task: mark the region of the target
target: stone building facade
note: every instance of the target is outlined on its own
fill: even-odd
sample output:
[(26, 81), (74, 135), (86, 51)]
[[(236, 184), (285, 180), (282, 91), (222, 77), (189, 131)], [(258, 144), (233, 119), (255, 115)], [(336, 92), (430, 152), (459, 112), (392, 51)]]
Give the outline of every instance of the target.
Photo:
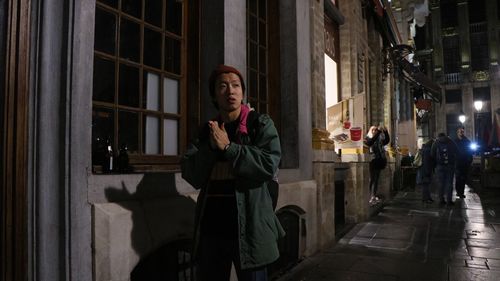
[[(216, 64), (225, 63), (240, 69), (247, 83), (248, 101), (260, 111), (269, 113), (279, 128), (283, 153), (279, 176), (280, 190), (277, 213), (289, 234), (280, 249), (284, 257), (273, 270), (284, 268), (331, 245), (348, 225), (362, 221), (377, 210), (368, 205), (369, 153), (362, 145), (337, 151), (327, 127), (326, 82), (334, 78), (338, 81), (335, 105), (347, 108), (346, 115), (365, 134), (370, 125), (384, 123), (394, 137), (398, 132), (401, 97), (408, 95), (407, 85), (394, 73), (383, 73), (384, 49), (399, 36), (386, 1), (332, 1), (328, 0), (266, 1), (221, 0), (211, 1), (143, 1), (136, 7), (129, 1), (94, 0), (60, 1), (1, 1), (8, 12), (2, 26), (9, 27), (2, 38), (2, 46), (9, 55), (2, 69), (2, 85), (7, 89), (2, 114), (5, 136), (2, 146), (3, 181), (2, 200), (22, 203), (16, 206), (5, 204), (2, 208), (2, 225), (9, 229), (16, 225), (16, 234), (2, 233), (2, 261), (2, 271), (7, 280), (133, 280), (155, 265), (154, 258), (174, 255), (176, 265), (187, 265), (197, 192), (180, 178), (179, 157), (202, 124), (215, 114), (208, 92), (208, 75)], [(132, 170), (128, 169), (106, 173), (94, 159), (98, 132), (110, 133), (109, 145), (116, 151), (127, 139)], [(394, 190), (398, 155), (391, 152), (389, 164), (381, 176), (380, 193), (388, 199)], [(337, 66), (336, 77), (326, 76), (325, 53), (329, 53)], [(159, 115), (163, 125), (155, 135), (154, 122)], [(139, 93), (140, 98), (122, 99), (123, 95)], [(18, 254), (12, 254), (6, 245), (15, 245)], [(161, 97), (157, 103), (150, 99), (156, 92)], [(391, 147), (398, 147), (398, 138), (393, 137)], [(157, 142), (150, 143), (150, 134), (157, 136)], [(172, 270), (167, 266), (156, 270)]]
[[(428, 50), (432, 47), (432, 74), (436, 81), (443, 85), (443, 103), (434, 107), (435, 118), (431, 119), (432, 125), (436, 128), (435, 132), (446, 132), (453, 137), (455, 133), (455, 128), (461, 123), (457, 120), (460, 114), (464, 114), (466, 118), (464, 125), (467, 136), (481, 144), (484, 148), (488, 146), (490, 129), (496, 116), (495, 112), (500, 106), (500, 98), (498, 81), (499, 23), (498, 1), (491, 0), (473, 1), (460, 0), (454, 1), (442, 1), (434, 0), (429, 2), (432, 16), (426, 29), (420, 30), (420, 35), (428, 37), (430, 43), (417, 46), (423, 51)], [(480, 111), (474, 108), (473, 103), (479, 100), (483, 101), (483, 106)]]

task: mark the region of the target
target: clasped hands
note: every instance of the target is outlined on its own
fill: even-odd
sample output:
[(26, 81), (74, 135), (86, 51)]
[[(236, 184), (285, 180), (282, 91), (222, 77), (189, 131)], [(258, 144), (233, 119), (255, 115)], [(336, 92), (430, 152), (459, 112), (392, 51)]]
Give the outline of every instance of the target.
[(219, 124), (217, 121), (209, 121), (208, 124), (210, 131), (210, 143), (211, 147), (215, 149), (216, 148), (220, 150), (224, 150), (226, 146), (230, 144), (230, 141), (227, 133), (224, 126), (224, 123)]

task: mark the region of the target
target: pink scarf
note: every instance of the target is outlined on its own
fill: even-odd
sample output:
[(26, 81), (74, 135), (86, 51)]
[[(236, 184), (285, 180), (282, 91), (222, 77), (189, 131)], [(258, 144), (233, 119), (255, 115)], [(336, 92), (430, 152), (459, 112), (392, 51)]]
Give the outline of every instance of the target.
[[(247, 123), (248, 115), (251, 110), (246, 104), (242, 104), (239, 119), (239, 123), (236, 134), (237, 134), (239, 139), (240, 134), (241, 135), (248, 135)], [(219, 123), (223, 122), (222, 121), (220, 114), (218, 114), (215, 120), (218, 120)]]
[(250, 109), (246, 104), (243, 104), (241, 107), (240, 117), (240, 121), (238, 129), (239, 134), (243, 134), (247, 135), (248, 134), (247, 125), (247, 120)]

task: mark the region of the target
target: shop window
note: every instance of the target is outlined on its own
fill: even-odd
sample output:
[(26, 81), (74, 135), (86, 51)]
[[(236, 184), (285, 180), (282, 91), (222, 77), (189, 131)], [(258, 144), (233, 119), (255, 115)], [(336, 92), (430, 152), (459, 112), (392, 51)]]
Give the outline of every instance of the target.
[(100, 172), (103, 151), (109, 144), (117, 157), (120, 149), (127, 147), (131, 170), (138, 172), (157, 170), (177, 170), (182, 148), (185, 143), (185, 107), (186, 59), (187, 15), (187, 1), (165, 0), (98, 0), (96, 4), (95, 23), (94, 66), (92, 102), (92, 128), (93, 172)]

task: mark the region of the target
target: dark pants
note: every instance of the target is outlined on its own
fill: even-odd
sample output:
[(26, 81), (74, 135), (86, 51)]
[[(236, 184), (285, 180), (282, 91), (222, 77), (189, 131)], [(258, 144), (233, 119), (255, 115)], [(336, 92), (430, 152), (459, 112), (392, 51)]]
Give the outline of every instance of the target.
[(261, 267), (253, 269), (241, 269), (240, 264), (238, 221), (238, 211), (234, 194), (234, 181), (212, 181), (211, 188), (205, 204), (206, 204), (201, 222), (197, 277), (202, 281), (230, 281), (231, 266), (234, 264), (239, 281), (267, 281), (267, 272), (265, 267)]
[(251, 269), (241, 269), (239, 259), (238, 241), (234, 239), (227, 239), (216, 237), (202, 237), (200, 246), (198, 272), (197, 271), (198, 280), (205, 281), (229, 281), (230, 279), (231, 266), (234, 262), (238, 281), (268, 281), (266, 267), (262, 267)]
[(445, 201), (445, 196), (447, 202), (452, 202), (453, 180), (455, 170), (453, 166), (441, 165), (437, 165), (436, 170), (436, 174), (438, 178), (440, 184), (439, 191), (439, 197), (441, 201)]
[(455, 173), (455, 188), (457, 195), (457, 196), (464, 195), (465, 184), (466, 184), (468, 177), (469, 168), (467, 167), (461, 167), (457, 166)]
[(375, 196), (377, 195), (378, 187), (378, 183), (381, 171), (381, 169), (373, 166), (375, 165), (370, 164), (370, 181), (369, 185), (370, 189), (370, 194), (371, 196)]
[(416, 184), (422, 187), (422, 200), (432, 200), (430, 188), (430, 186), (432, 179), (432, 172), (427, 169), (427, 167), (422, 166), (418, 168), (416, 178)]

